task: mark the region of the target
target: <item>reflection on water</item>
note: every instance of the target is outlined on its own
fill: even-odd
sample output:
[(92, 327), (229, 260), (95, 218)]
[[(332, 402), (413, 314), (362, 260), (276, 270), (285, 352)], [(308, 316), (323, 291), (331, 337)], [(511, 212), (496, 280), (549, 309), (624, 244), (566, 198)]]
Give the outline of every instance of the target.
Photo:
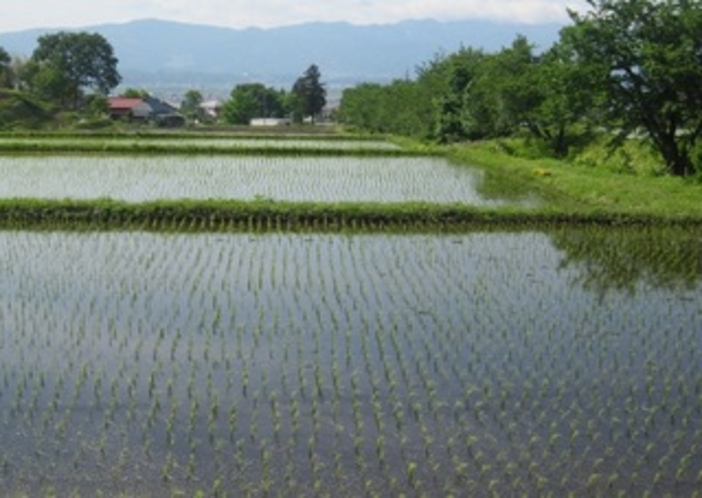
[(551, 237), (554, 245), (566, 254), (561, 266), (578, 269), (577, 281), (585, 287), (603, 293), (609, 290), (625, 290), (632, 291), (640, 284), (671, 289), (680, 288), (693, 288), (702, 276), (702, 231), (688, 228), (676, 227), (662, 228), (658, 227), (615, 229), (591, 227), (579, 229), (565, 229), (554, 232)]
[(0, 487), (8, 492), (160, 495), (179, 492), (214, 494), (221, 490), (258, 496), (275, 489), (285, 495), (325, 494), (343, 490), (350, 495), (374, 494), (483, 495), (486, 489), (502, 495), (640, 495), (691, 494), (699, 485), (702, 409), (700, 267), (694, 237), (685, 231), (578, 230), (420, 235), (60, 233), (0, 232), (0, 473)]

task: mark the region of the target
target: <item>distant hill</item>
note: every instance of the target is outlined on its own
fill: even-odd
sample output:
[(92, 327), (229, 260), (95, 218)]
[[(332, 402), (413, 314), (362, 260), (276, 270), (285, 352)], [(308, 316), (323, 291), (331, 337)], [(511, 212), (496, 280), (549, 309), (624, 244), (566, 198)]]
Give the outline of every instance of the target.
[[(113, 46), (120, 61), (119, 69), (124, 78), (123, 86), (223, 87), (229, 89), (237, 82), (260, 81), (271, 85), (288, 86), (312, 63), (318, 64), (324, 80), (331, 86), (342, 87), (362, 81), (385, 81), (414, 75), (417, 66), (434, 58), (437, 54), (454, 52), (462, 46), (481, 48), (492, 52), (510, 44), (517, 34), (523, 34), (541, 50), (548, 48), (557, 38), (561, 26), (557, 24), (532, 25), (471, 20), (452, 22), (440, 22), (431, 20), (407, 21), (394, 24), (361, 26), (344, 23), (313, 23), (266, 29), (233, 29), (156, 20), (142, 20), (121, 24), (109, 24), (80, 28), (86, 31), (102, 33)], [(0, 45), (13, 55), (30, 56), (36, 45), (36, 38), (59, 29), (35, 29), (9, 33), (0, 33)]]

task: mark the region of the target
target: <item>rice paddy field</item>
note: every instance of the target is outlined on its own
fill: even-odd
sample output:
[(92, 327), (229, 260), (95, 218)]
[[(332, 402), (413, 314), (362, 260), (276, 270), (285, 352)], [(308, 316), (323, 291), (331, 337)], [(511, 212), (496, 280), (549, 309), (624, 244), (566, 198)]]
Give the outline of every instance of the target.
[[(59, 224), (56, 228), (0, 230), (0, 490), (10, 496), (698, 496), (702, 486), (702, 229), (694, 226), (632, 227), (580, 226), (424, 230), (407, 233), (350, 231), (230, 230), (74, 230)], [(403, 190), (420, 192), (429, 203), (505, 202), (479, 193), (479, 179), (437, 158), (377, 158), (367, 171), (360, 158), (164, 157), (158, 156), (0, 156), (2, 198), (114, 197), (135, 203), (162, 198), (186, 201), (197, 195), (238, 200), (300, 195), (308, 201), (343, 198), (358, 201), (369, 190), (380, 204)], [(446, 174), (452, 179), (438, 187), (433, 183)], [(245, 167), (254, 178), (244, 182)]]
[(623, 285), (614, 270), (629, 257), (615, 248), (638, 234), (600, 233), (614, 251), (606, 262), (583, 254), (587, 230), (553, 232), (481, 232), (449, 235), (235, 234), (188, 234), (24, 232), (1, 232), (0, 339), (1, 380), (0, 417), (2, 488), (37, 494), (48, 490), (159, 495), (172, 491), (244, 494), (446, 494), (577, 494), (690, 495), (702, 485), (702, 375), (699, 234), (666, 231), (646, 234), (660, 245), (646, 249), (663, 258), (673, 246), (676, 261), (655, 263)]
[[(479, 190), (484, 174), (480, 169), (452, 164), (444, 158), (343, 157), (229, 156), (216, 155), (178, 156), (159, 155), (125, 156), (56, 155), (51, 157), (32, 155), (28, 156), (0, 156), (0, 198), (77, 199), (94, 199), (107, 198), (132, 202), (184, 199), (226, 199), (251, 200), (264, 198), (281, 201), (348, 202), (399, 202), (418, 201), (436, 203), (460, 203), (482, 206), (505, 204), (506, 200), (482, 195)], [(534, 198), (525, 195), (517, 204), (535, 203)]]

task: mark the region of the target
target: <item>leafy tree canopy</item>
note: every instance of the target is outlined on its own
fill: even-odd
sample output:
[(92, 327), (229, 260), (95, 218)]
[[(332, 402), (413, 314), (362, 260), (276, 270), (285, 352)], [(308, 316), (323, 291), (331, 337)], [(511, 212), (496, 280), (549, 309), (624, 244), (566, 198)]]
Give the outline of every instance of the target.
[(560, 40), (549, 49), (538, 54), (525, 37), (517, 37), (511, 46), (490, 54), (471, 49), (462, 49), (451, 55), (438, 57), (420, 67), (415, 80), (381, 86), (362, 85), (344, 92), (340, 112), (343, 122), (369, 130), (412, 134), (445, 142), (491, 138), (527, 133), (558, 156), (565, 156), (572, 145), (581, 145), (591, 138), (595, 130), (609, 129), (615, 147), (632, 135), (649, 140), (663, 159), (669, 173), (681, 176), (702, 172), (702, 38), (702, 0), (588, 0), (590, 10), (583, 13), (569, 12), (573, 24), (562, 30)]
[(204, 119), (204, 111), (201, 106), (203, 99), (202, 92), (192, 89), (186, 92), (181, 103), (180, 111), (188, 119), (192, 121)]
[(146, 98), (150, 96), (149, 92), (143, 89), (131, 88), (131, 87), (124, 90), (121, 94), (123, 97), (130, 98)]
[(11, 88), (13, 85), (13, 73), (11, 65), (12, 59), (6, 50), (2, 47), (0, 47), (0, 88)]
[(681, 176), (692, 174), (696, 169), (690, 156), (702, 132), (702, 17), (702, 1), (696, 0), (588, 0), (591, 10), (583, 14), (569, 12), (574, 24), (562, 30), (562, 38), (573, 47), (579, 64), (589, 69), (595, 78), (595, 86), (603, 89), (605, 96), (599, 109), (608, 124), (619, 131), (618, 139), (622, 140), (632, 132), (644, 131), (664, 159), (670, 173)]
[(231, 98), (223, 105), (223, 116), (225, 121), (232, 124), (248, 125), (253, 118), (279, 118), (284, 116), (285, 112), (285, 92), (281, 90), (276, 90), (266, 86), (261, 83), (249, 83), (235, 86), (231, 93)]
[(74, 33), (60, 32), (39, 37), (37, 47), (33, 53), (31, 60), (35, 66), (33, 76), (39, 80), (32, 85), (64, 104), (70, 103), (75, 109), (78, 105), (83, 91), (88, 90), (105, 95), (119, 84), (121, 77), (117, 69), (118, 60), (114, 55), (112, 46), (102, 35), (83, 32)]
[(39, 128), (51, 122), (54, 116), (54, 110), (44, 102), (25, 92), (14, 90), (0, 88), (0, 130), (22, 129), (29, 128)]

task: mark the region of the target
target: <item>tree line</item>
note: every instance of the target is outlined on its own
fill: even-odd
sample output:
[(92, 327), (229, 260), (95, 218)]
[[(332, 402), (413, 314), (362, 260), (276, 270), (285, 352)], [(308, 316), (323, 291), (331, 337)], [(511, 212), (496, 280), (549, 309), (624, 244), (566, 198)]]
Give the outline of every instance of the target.
[(397, 80), (387, 85), (365, 83), (344, 91), (338, 115), (343, 122), (365, 131), (416, 136), (445, 143), (503, 137), (524, 133), (541, 143), (555, 156), (565, 156), (571, 147), (581, 144), (604, 132), (611, 136), (611, 145), (617, 146), (633, 135), (647, 139), (662, 158), (670, 175), (686, 176), (702, 170), (702, 151), (699, 142), (702, 124), (702, 0), (588, 0), (589, 9), (583, 13), (568, 11), (571, 23), (561, 30), (559, 40), (547, 50), (538, 53), (526, 37), (518, 36), (511, 45), (493, 54), (467, 47), (420, 65), (414, 79)]
[(305, 119), (309, 119), (313, 123), (321, 113), (326, 103), (326, 89), (321, 80), (321, 74), (317, 65), (312, 64), (306, 70), (295, 82), (290, 91), (267, 86), (262, 83), (249, 83), (237, 85), (231, 90), (230, 99), (226, 101), (223, 107), (223, 119), (229, 124), (249, 124), (253, 118), (291, 118), (293, 122), (301, 122)]
[[(300, 123), (308, 118), (313, 125), (316, 118), (321, 114), (326, 102), (326, 89), (321, 80), (321, 74), (317, 65), (312, 64), (295, 82), (290, 91), (281, 88), (277, 89), (259, 82), (238, 84), (230, 91), (230, 98), (223, 103), (220, 120), (231, 125), (249, 125), (254, 118), (272, 119), (290, 119), (291, 122)], [(205, 122), (213, 120), (212, 116), (207, 116), (202, 106), (204, 98), (200, 91), (191, 88), (184, 95), (180, 107), (181, 113), (192, 122)], [(126, 92), (138, 97), (138, 92), (132, 89)]]

